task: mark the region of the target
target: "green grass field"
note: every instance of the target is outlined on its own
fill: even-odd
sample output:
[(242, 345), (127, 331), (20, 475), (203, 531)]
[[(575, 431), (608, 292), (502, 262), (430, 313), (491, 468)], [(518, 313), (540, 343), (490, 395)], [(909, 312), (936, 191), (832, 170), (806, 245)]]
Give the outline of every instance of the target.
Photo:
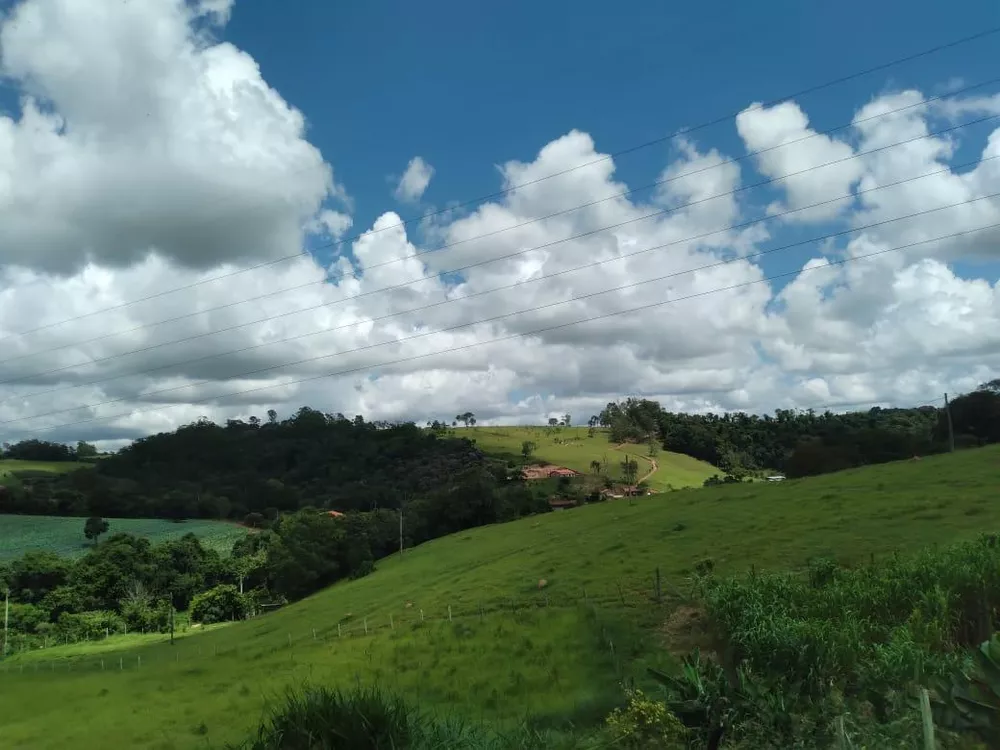
[[(592, 461), (606, 462), (614, 479), (620, 479), (621, 464), (627, 454), (638, 461), (640, 479), (652, 469), (646, 445), (625, 445), (619, 448), (609, 442), (607, 431), (598, 429), (591, 438), (586, 427), (553, 428), (530, 427), (484, 427), (462, 428), (454, 430), (456, 435), (473, 439), (485, 453), (521, 462), (521, 444), (527, 440), (535, 442), (537, 447), (531, 461), (549, 462), (590, 474)], [(652, 489), (663, 491), (671, 488), (700, 487), (706, 478), (721, 472), (710, 464), (685, 455), (660, 450), (654, 458), (658, 468), (646, 481)]]
[[(1000, 527), (1000, 508), (994, 500), (999, 446), (775, 484), (757, 483), (681, 491), (630, 501), (618, 500), (459, 533), (380, 562), (372, 576), (340, 584), (267, 616), (186, 639), (171, 648), (158, 635), (121, 650), (92, 651), (79, 645), (16, 655), (0, 669), (0, 720), (5, 748), (117, 747), (200, 748), (238, 739), (258, 720), (265, 701), (303, 680), (341, 684), (380, 681), (427, 706), (493, 721), (595, 719), (618, 695), (615, 658), (627, 673), (636, 673), (643, 664), (663, 661), (668, 638), (662, 626), (672, 610), (670, 593), (686, 591), (691, 568), (709, 558), (721, 573), (796, 568), (817, 554), (849, 562), (971, 537)], [(660, 567), (669, 601), (658, 606), (651, 597), (655, 568)], [(617, 644), (613, 658), (607, 640)], [(584, 603), (596, 604), (596, 616)]]
[(11, 473), (22, 471), (64, 473), (81, 468), (91, 468), (92, 464), (81, 462), (52, 462), (30, 461), (15, 459), (2, 459), (0, 463), (0, 478)]
[[(0, 514), (0, 562), (19, 557), (29, 551), (45, 550), (72, 557), (83, 554), (90, 543), (84, 536), (83, 531), (85, 519), (77, 517), (32, 516)], [(234, 540), (245, 534), (246, 530), (235, 524), (206, 520), (191, 520), (178, 523), (157, 519), (107, 519), (110, 525), (109, 533), (124, 532), (146, 537), (155, 543), (182, 536), (187, 533), (194, 533), (208, 546), (216, 549), (221, 553), (229, 553)]]

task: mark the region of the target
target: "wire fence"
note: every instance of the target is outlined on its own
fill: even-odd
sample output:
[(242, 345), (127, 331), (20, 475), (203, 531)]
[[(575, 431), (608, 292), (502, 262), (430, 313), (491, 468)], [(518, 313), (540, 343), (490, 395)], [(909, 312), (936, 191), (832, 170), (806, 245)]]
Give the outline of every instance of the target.
[[(26, 640), (11, 634), (7, 659), (0, 660), (0, 676), (8, 677), (38, 673), (115, 671), (120, 672), (212, 658), (245, 656), (259, 658), (260, 654), (343, 643), (392, 635), (402, 637), (428, 627), (459, 623), (468, 624), (506, 616), (528, 627), (544, 624), (545, 612), (582, 610), (595, 628), (603, 647), (607, 649), (616, 672), (620, 674), (623, 666), (606, 618), (634, 613), (655, 615), (683, 595), (676, 589), (664, 595), (658, 568), (647, 585), (641, 586), (583, 587), (576, 591), (557, 593), (547, 591), (543, 581), (536, 593), (498, 597), (475, 602), (461, 601), (424, 608), (409, 602), (394, 611), (384, 609), (359, 616), (349, 612), (332, 619), (277, 620), (275, 613), (250, 619), (238, 642), (223, 642), (229, 627), (192, 628), (172, 640), (168, 632), (144, 636), (130, 642), (111, 633), (100, 639), (84, 639), (38, 647), (29, 647)], [(58, 648), (50, 659), (41, 652)]]

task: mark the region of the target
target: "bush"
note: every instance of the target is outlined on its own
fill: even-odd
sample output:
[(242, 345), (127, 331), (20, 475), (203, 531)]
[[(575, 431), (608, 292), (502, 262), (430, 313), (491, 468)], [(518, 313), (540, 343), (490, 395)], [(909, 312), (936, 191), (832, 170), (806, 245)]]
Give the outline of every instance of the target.
[(239, 593), (238, 589), (234, 586), (229, 584), (223, 584), (197, 595), (192, 599), (190, 613), (192, 621), (207, 624), (242, 619), (246, 614), (249, 608), (247, 598)]
[(623, 708), (616, 709), (607, 717), (607, 724), (619, 746), (649, 749), (682, 747), (688, 731), (675, 715), (669, 711), (663, 703), (649, 699), (638, 689), (626, 689), (627, 705)]
[(442, 721), (419, 712), (395, 696), (376, 688), (357, 688), (347, 691), (306, 685), (301, 691), (288, 693), (284, 699), (259, 726), (254, 736), (238, 745), (229, 745), (229, 750), (448, 750), (460, 748), (466, 750), (583, 750), (578, 738), (535, 731), (525, 727), (500, 735), (455, 719)]
[(170, 603), (165, 600), (155, 602), (151, 605), (142, 601), (126, 603), (122, 608), (122, 617), (131, 632), (165, 632), (169, 631), (170, 611)]

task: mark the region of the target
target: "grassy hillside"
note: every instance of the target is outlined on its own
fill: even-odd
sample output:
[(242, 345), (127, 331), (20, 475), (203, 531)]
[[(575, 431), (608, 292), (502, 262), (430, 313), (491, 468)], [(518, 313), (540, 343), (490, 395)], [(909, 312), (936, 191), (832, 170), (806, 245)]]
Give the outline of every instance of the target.
[(65, 473), (79, 468), (92, 467), (91, 463), (69, 461), (63, 462), (33, 461), (14, 459), (2, 459), (0, 463), (0, 479), (8, 474), (23, 471), (59, 473)]
[[(6, 748), (106, 747), (194, 748), (239, 738), (259, 717), (262, 704), (287, 685), (308, 680), (343, 684), (379, 680), (422, 702), (483, 719), (555, 721), (555, 717), (593, 719), (617, 696), (618, 664), (627, 673), (649, 660), (661, 661), (672, 592), (687, 590), (689, 573), (700, 562), (710, 558), (721, 573), (798, 567), (817, 554), (849, 562), (966, 538), (1000, 527), (1000, 508), (995, 501), (995, 478), (1000, 449), (994, 447), (775, 484), (757, 483), (677, 492), (630, 502), (617, 500), (452, 535), (381, 562), (373, 575), (338, 585), (273, 614), (168, 645), (159, 637), (147, 639), (145, 646), (98, 654), (76, 645), (73, 658), (60, 647), (13, 657), (0, 672), (0, 707)], [(659, 606), (651, 598), (655, 568), (660, 567), (669, 601)], [(593, 615), (583, 601), (598, 605)]]
[[(19, 557), (28, 551), (45, 550), (72, 557), (82, 554), (90, 543), (83, 535), (84, 518), (74, 517), (30, 516), (0, 514), (0, 562)], [(108, 519), (110, 526), (109, 533), (124, 532), (146, 537), (155, 543), (182, 536), (187, 533), (194, 533), (207, 545), (224, 553), (230, 550), (235, 539), (245, 534), (246, 530), (232, 523), (206, 520), (193, 520), (180, 523), (156, 519)]]
[(646, 479), (651, 488), (659, 490), (688, 487), (700, 487), (705, 479), (720, 472), (715, 467), (686, 455), (662, 451), (650, 459), (646, 446), (629, 444), (618, 446), (609, 443), (606, 430), (597, 430), (591, 438), (587, 427), (554, 428), (529, 426), (525, 427), (478, 427), (456, 429), (456, 434), (475, 440), (478, 447), (488, 454), (504, 457), (518, 462), (522, 461), (521, 448), (523, 441), (531, 441), (538, 445), (531, 460), (549, 462), (587, 473), (591, 472), (591, 461), (607, 462), (612, 479), (620, 479), (622, 462), (627, 454), (638, 461), (640, 479), (653, 468), (652, 460), (656, 462), (656, 471)]

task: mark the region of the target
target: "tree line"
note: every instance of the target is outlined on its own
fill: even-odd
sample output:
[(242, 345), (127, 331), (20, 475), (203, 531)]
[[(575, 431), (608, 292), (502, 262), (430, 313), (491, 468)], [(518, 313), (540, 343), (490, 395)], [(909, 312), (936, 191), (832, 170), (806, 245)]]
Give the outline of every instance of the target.
[(433, 538), (478, 526), (549, 510), (548, 504), (528, 491), (523, 482), (501, 482), (494, 474), (473, 470), (446, 485), (409, 500), (402, 508), (353, 511), (338, 515), (311, 506), (270, 518), (260, 515), (251, 521), (259, 527), (235, 542), (230, 555), (224, 556), (205, 546), (192, 534), (154, 545), (146, 538), (114, 532), (112, 523), (96, 516), (81, 521), (81, 534), (95, 542), (79, 560), (70, 560), (49, 552), (31, 552), (0, 569), (0, 590), (11, 592), (10, 629), (35, 647), (46, 641), (102, 637), (108, 631), (166, 632), (172, 625), (174, 612), (188, 611), (191, 621), (208, 623), (249, 617), (263, 605), (294, 601), (345, 578), (357, 578), (370, 574), (380, 559)]
[[(265, 423), (255, 417), (216, 424), (204, 418), (171, 431), (138, 439), (116, 453), (98, 459), (93, 467), (64, 474), (18, 472), (22, 486), (0, 494), (0, 513), (110, 517), (201, 518), (243, 520), (251, 513), (270, 518), (307, 507), (334, 509), (342, 512), (394, 508), (450, 483), (471, 471), (490, 472), (490, 462), (470, 441), (420, 429), (414, 425), (367, 422), (360, 416), (352, 420), (304, 407), (288, 419), (279, 421), (272, 410)], [(12, 457), (54, 455), (36, 440), (11, 446), (4, 454)]]
[(790, 477), (814, 475), (860, 466), (949, 451), (952, 439), (957, 449), (1000, 442), (1000, 378), (953, 399), (948, 410), (933, 406), (910, 408), (880, 408), (844, 413), (780, 410), (769, 416), (743, 413), (711, 414), (688, 414), (665, 411), (656, 401), (633, 398), (611, 403), (591, 421), (609, 429), (611, 442), (658, 442), (664, 449), (693, 456), (719, 467), (733, 481), (761, 471), (780, 471)]

